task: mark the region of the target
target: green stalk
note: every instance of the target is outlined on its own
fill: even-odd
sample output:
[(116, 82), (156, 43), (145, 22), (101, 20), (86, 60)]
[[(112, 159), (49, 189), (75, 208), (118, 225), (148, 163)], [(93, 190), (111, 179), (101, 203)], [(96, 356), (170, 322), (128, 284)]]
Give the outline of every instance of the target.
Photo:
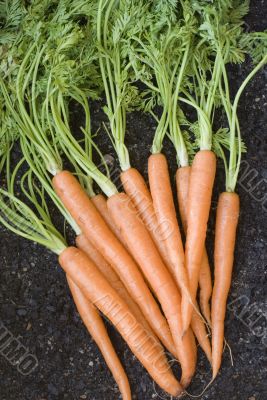
[[(267, 62), (267, 55), (265, 55), (261, 61), (255, 67), (246, 78), (243, 82), (238, 91), (235, 97), (233, 104), (231, 108), (231, 118), (228, 117), (229, 124), (230, 128), (230, 157), (226, 185), (226, 190), (229, 192), (234, 192), (236, 187), (239, 172), (241, 163), (242, 148), (241, 150), (242, 143), (240, 130), (237, 115), (237, 109), (240, 98), (243, 92), (247, 85), (250, 81), (255, 75)], [(236, 131), (237, 129), (238, 146), (237, 153), (236, 150)]]
[[(125, 107), (122, 103), (123, 96), (125, 95), (125, 90), (128, 83), (123, 81), (122, 76), (122, 70), (119, 45), (112, 42), (112, 32), (110, 32), (108, 27), (112, 16), (112, 9), (119, 6), (115, 0), (110, 1), (107, 7), (107, 2), (99, 1), (96, 25), (98, 44), (100, 48), (98, 53), (99, 55), (99, 62), (100, 68), (107, 104), (106, 113), (109, 119), (111, 134), (113, 139), (112, 141), (119, 159), (121, 169), (124, 171), (130, 168), (129, 153), (124, 143), (126, 128), (126, 112)], [(124, 71), (127, 75), (127, 67), (125, 67)]]
[[(46, 247), (58, 255), (62, 253), (66, 248), (66, 244), (62, 236), (55, 229), (51, 229), (52, 224), (48, 217), (44, 219), (40, 219), (26, 204), (10, 193), (1, 188), (0, 189), (0, 206), (1, 210), (0, 217), (0, 223), (8, 229), (19, 236), (38, 243)], [(38, 203), (34, 205), (38, 207)]]

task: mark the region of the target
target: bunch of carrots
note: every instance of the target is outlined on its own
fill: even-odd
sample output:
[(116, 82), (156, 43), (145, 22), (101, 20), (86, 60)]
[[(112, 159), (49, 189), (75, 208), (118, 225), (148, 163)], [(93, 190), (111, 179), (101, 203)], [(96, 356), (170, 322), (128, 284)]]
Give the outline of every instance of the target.
[[(58, 256), (58, 262), (65, 272), (68, 284), (80, 316), (99, 348), (118, 385), (124, 400), (132, 399), (127, 376), (109, 338), (102, 316), (113, 324), (155, 382), (171, 396), (180, 396), (185, 393), (195, 373), (197, 364), (197, 343), (201, 346), (212, 366), (212, 381), (220, 370), (224, 346), (224, 320), (233, 267), (235, 242), (240, 208), (239, 196), (235, 191), (242, 154), (245, 150), (237, 115), (238, 101), (247, 84), (267, 62), (267, 32), (244, 32), (243, 19), (249, 9), (248, 1), (225, 0), (203, 1), (77, 0), (42, 1), (2, 0), (0, 4), (0, 177), (0, 222), (14, 233), (43, 245)], [(127, 118), (132, 109), (151, 114), (157, 123), (148, 163), (149, 186), (138, 170), (132, 167), (127, 146)], [(104, 100), (105, 123), (104, 128), (118, 156), (122, 192), (118, 191), (91, 129), (90, 100)], [(206, 236), (218, 156), (225, 165), (226, 190), (220, 194), (217, 208), (214, 257), (211, 264), (205, 247)], [(244, 62), (247, 54), (255, 65), (234, 96), (230, 94), (227, 64)], [(66, 239), (54, 225), (47, 205), (52, 201), (76, 234), (76, 246), (69, 246)], [(165, 140), (171, 140), (177, 159), (176, 186), (177, 194), (173, 195), (164, 146)], [(83, 115), (79, 133), (73, 136), (71, 108), (78, 105)], [(181, 377), (175, 377), (169, 365), (165, 350), (181, 365)], [(21, 160), (12, 168), (13, 147), (20, 148)], [(225, 125), (214, 131), (218, 113), (223, 113)], [(182, 226), (178, 222), (175, 206), (177, 200)], [(193, 111), (189, 118), (184, 111), (185, 106)], [(101, 160), (101, 168), (94, 162), (95, 157)], [(214, 283), (210, 273), (214, 263)], [(71, 170), (64, 170), (65, 163)]]

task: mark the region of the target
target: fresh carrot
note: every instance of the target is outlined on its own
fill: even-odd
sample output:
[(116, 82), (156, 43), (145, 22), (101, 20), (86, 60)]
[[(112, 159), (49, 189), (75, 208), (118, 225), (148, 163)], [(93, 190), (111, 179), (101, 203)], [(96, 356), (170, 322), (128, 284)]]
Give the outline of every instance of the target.
[[(220, 149), (221, 155), (224, 162), (226, 178), (226, 191), (220, 194), (218, 204), (216, 217), (215, 240), (214, 261), (215, 265), (214, 276), (214, 284), (212, 296), (211, 318), (212, 320), (212, 356), (213, 380), (217, 375), (221, 364), (224, 340), (224, 324), (227, 298), (231, 284), (237, 228), (240, 210), (240, 201), (239, 196), (235, 192), (241, 164), (241, 159), (243, 150), (242, 145), (242, 140), (239, 123), (237, 115), (237, 110), (240, 97), (247, 85), (254, 76), (267, 62), (266, 46), (261, 42), (263, 38), (266, 40), (266, 35), (256, 35), (256, 41), (253, 37), (247, 39), (252, 41), (251, 56), (257, 62), (255, 66), (245, 79), (239, 88), (232, 103), (230, 98), (229, 91), (223, 91), (222, 86), (220, 92), (229, 126), (229, 149), (230, 155), (228, 160), (221, 146)], [(229, 84), (226, 70), (224, 70), (224, 86), (227, 88)]]
[(117, 383), (123, 398), (123, 400), (131, 400), (131, 392), (129, 382), (127, 376), (115, 351), (108, 334), (104, 323), (96, 308), (85, 296), (78, 286), (67, 276), (67, 279), (69, 287), (78, 311), (81, 318), (93, 339), (96, 343), (104, 358), (114, 378)]
[[(191, 297), (194, 303), (196, 297), (203, 254), (205, 243), (208, 219), (210, 210), (212, 193), (216, 170), (216, 158), (214, 153), (209, 150), (201, 150), (196, 153), (191, 169), (190, 182), (188, 196), (188, 207), (187, 230), (185, 252), (185, 261), (189, 277)], [(193, 309), (192, 303), (184, 303), (182, 310), (184, 331), (186, 331), (190, 325)]]
[[(138, 305), (134, 301), (129, 294), (127, 290), (118, 276), (107, 261), (104, 258), (101, 254), (92, 244), (84, 234), (80, 234), (80, 235), (76, 237), (76, 246), (84, 252), (85, 252), (90, 259), (98, 268), (113, 288), (120, 296), (125, 302), (137, 320), (137, 321), (141, 323), (150, 335), (155, 337), (157, 341), (156, 337), (149, 324), (142, 313)], [(173, 355), (176, 355), (176, 350), (173, 342), (168, 349)]]
[[(181, 268), (184, 268), (184, 252), (179, 227), (177, 221), (175, 208), (174, 204), (166, 159), (163, 154), (155, 154), (150, 156), (149, 161), (149, 178), (153, 202), (156, 206), (157, 215), (162, 218), (159, 222), (159, 224), (164, 223), (164, 220), (168, 221), (170, 232), (164, 232), (168, 235), (164, 242), (167, 245), (168, 253), (172, 262), (167, 263), (171, 267), (171, 272), (179, 287), (179, 274), (176, 273), (178, 262), (180, 261)], [(208, 359), (211, 360), (211, 347), (203, 320), (197, 315), (197, 311), (194, 310), (191, 327), (199, 343), (206, 354)], [(197, 304), (195, 302), (195, 309), (198, 310)], [(187, 279), (186, 273), (184, 271), (186, 279)], [(176, 265), (175, 260), (177, 260)]]
[[(203, 257), (200, 270), (199, 281), (200, 292), (199, 296), (201, 310), (208, 323), (211, 324), (210, 311), (210, 306), (209, 302), (211, 297), (212, 289), (212, 285), (211, 272), (207, 252), (205, 247), (204, 249)], [(190, 181), (191, 167), (189, 166), (178, 168), (176, 174), (176, 182), (177, 196), (180, 216), (185, 234), (187, 230), (187, 213), (188, 193)]]
[(224, 322), (226, 310), (226, 303), (231, 283), (234, 256), (234, 252), (236, 237), (236, 233), (240, 209), (240, 203), (239, 196), (235, 193), (225, 192), (220, 195), (218, 204), (216, 220), (215, 245), (214, 259), (215, 263), (215, 269), (214, 276), (215, 278), (212, 297), (212, 356), (213, 378), (215, 378), (220, 368), (222, 356), (224, 340)]
[(131, 199), (137, 210), (140, 216), (156, 245), (165, 264), (169, 264), (169, 260), (165, 246), (160, 233), (159, 225), (156, 214), (153, 204), (151, 195), (144, 179), (137, 169), (131, 167), (124, 171), (120, 175), (124, 190)]
[(172, 348), (172, 337), (166, 320), (163, 316), (156, 302), (146, 284), (142, 275), (134, 261), (120, 242), (109, 228), (75, 177), (67, 171), (62, 171), (55, 175), (52, 181), (55, 190), (64, 205), (83, 232), (89, 239), (97, 250), (102, 254), (116, 272), (134, 300), (139, 306), (148, 322), (157, 336), (166, 348)]
[(126, 304), (109, 284), (97, 268), (82, 251), (74, 247), (68, 247), (60, 254), (59, 259), (60, 264), (67, 274), (83, 292), (86, 297), (111, 321), (125, 340), (133, 352), (159, 386), (172, 396), (176, 396), (182, 393), (182, 387), (173, 375), (170, 369), (162, 347), (151, 338), (142, 325), (138, 323)]
[(180, 294), (174, 280), (163, 262), (151, 237), (144, 224), (138, 216), (135, 208), (129, 197), (123, 193), (111, 196), (106, 203), (114, 221), (122, 232), (128, 248), (134, 256), (157, 297), (161, 305), (169, 324), (174, 342), (176, 346), (176, 350), (182, 369), (182, 377), (181, 382), (184, 387), (189, 384), (195, 371), (196, 363), (196, 349), (195, 342), (190, 338), (191, 332), (182, 337), (181, 300)]
[(191, 301), (190, 296), (188, 276), (185, 266), (185, 260), (183, 244), (177, 219), (173, 198), (169, 174), (166, 158), (162, 153), (150, 155), (148, 163), (148, 170), (150, 189), (161, 232), (170, 262), (173, 276), (181, 291), (182, 297), (182, 308)]

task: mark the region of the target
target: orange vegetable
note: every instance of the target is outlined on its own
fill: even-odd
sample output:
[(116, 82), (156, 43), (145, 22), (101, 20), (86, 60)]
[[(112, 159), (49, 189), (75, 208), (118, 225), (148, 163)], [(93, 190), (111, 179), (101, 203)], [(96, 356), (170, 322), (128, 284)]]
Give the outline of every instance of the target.
[(216, 220), (215, 243), (214, 262), (215, 260), (214, 283), (212, 298), (212, 319), (212, 356), (213, 378), (215, 378), (220, 368), (224, 343), (224, 324), (227, 298), (231, 284), (234, 257), (234, 253), (236, 238), (236, 233), (240, 210), (240, 203), (239, 196), (235, 193), (225, 192), (220, 195), (218, 204)]
[(188, 276), (185, 266), (185, 258), (183, 245), (180, 231), (177, 219), (173, 198), (168, 168), (166, 157), (160, 153), (158, 154), (153, 154), (149, 157), (148, 166), (149, 183), (154, 207), (158, 218), (158, 222), (160, 226), (162, 238), (166, 247), (172, 274), (177, 284), (181, 291), (182, 297), (182, 310), (186, 304), (191, 302), (190, 295)]
[(187, 386), (190, 382), (195, 371), (196, 363), (196, 346), (194, 341), (190, 336), (192, 332), (188, 332), (182, 339), (181, 299), (178, 289), (171, 275), (163, 262), (151, 237), (145, 226), (137, 214), (137, 212), (130, 198), (124, 192), (110, 197), (107, 202), (108, 208), (114, 221), (122, 233), (128, 248), (134, 256), (157, 297), (161, 305), (169, 324), (174, 342), (176, 346), (176, 350), (182, 369), (182, 377), (181, 382), (183, 386)]
[(123, 398), (123, 400), (131, 400), (131, 392), (128, 379), (123, 367), (115, 351), (108, 334), (104, 323), (95, 306), (85, 296), (78, 286), (67, 276), (67, 280), (75, 303), (78, 311), (82, 320), (101, 352), (114, 378), (117, 383)]
[(83, 292), (87, 299), (93, 303), (114, 325), (127, 343), (132, 351), (147, 370), (151, 376), (159, 386), (172, 396), (176, 396), (182, 393), (182, 387), (173, 375), (170, 369), (162, 347), (149, 335), (141, 324), (137, 322), (134, 316), (127, 305), (110, 285), (98, 269), (82, 251), (73, 247), (68, 247), (59, 255), (59, 262), (66, 273)]
[(107, 225), (84, 190), (83, 189), (76, 178), (68, 171), (62, 171), (53, 178), (53, 183), (54, 189), (68, 211), (84, 233), (94, 246), (103, 256), (109, 263), (120, 278), (135, 302), (138, 304), (146, 319), (157, 336), (166, 348), (171, 348), (173, 340), (166, 320), (162, 314), (159, 307), (144, 280), (142, 274), (132, 258), (124, 247)]
[[(200, 307), (203, 314), (209, 324), (211, 324), (210, 311), (210, 306), (209, 302), (211, 297), (212, 291), (212, 285), (211, 272), (207, 252), (205, 247), (204, 250), (199, 276), (200, 298)], [(187, 213), (188, 193), (190, 181), (191, 167), (187, 166), (188, 167), (182, 167), (177, 169), (176, 176), (176, 182), (177, 194), (179, 210), (181, 218), (184, 231), (186, 234), (187, 228)]]
[[(84, 234), (80, 234), (80, 235), (76, 237), (76, 246), (84, 252), (85, 252), (90, 259), (98, 268), (113, 288), (120, 296), (125, 302), (128, 306), (133, 314), (136, 318), (144, 327), (150, 335), (155, 337), (155, 340), (157, 340), (155, 335), (147, 321), (143, 315), (140, 309), (131, 297), (120, 279), (116, 273), (105, 259), (91, 243)], [(176, 350), (173, 342), (168, 350), (174, 355)]]
[[(187, 231), (185, 251), (185, 260), (189, 278), (191, 297), (194, 303), (196, 301), (196, 297), (199, 279), (199, 275), (202, 262), (205, 243), (208, 219), (210, 210), (212, 193), (216, 170), (216, 158), (214, 152), (207, 150), (200, 150), (195, 156), (191, 169), (190, 182), (188, 196), (188, 204)], [(182, 309), (183, 321), (183, 328), (185, 332), (190, 325), (193, 309), (192, 303), (186, 303)]]
[(169, 261), (166, 249), (160, 233), (160, 229), (156, 213), (153, 204), (151, 196), (145, 181), (143, 177), (136, 168), (131, 168), (121, 173), (121, 180), (124, 189), (127, 194), (131, 199), (137, 210), (140, 216), (151, 236), (159, 251), (163, 260), (166, 265)]

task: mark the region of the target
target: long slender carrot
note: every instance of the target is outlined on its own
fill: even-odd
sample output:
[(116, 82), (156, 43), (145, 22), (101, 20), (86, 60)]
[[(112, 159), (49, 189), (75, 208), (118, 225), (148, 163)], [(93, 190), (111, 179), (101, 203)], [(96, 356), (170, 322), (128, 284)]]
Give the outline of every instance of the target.
[(136, 264), (124, 247), (109, 228), (75, 177), (69, 171), (62, 171), (55, 175), (52, 182), (55, 190), (64, 205), (83, 232), (114, 269), (124, 284), (130, 294), (134, 300), (139, 306), (151, 327), (157, 336), (166, 348), (171, 348), (173, 340), (166, 320), (161, 313), (160, 309), (147, 286), (141, 272)]
[(182, 368), (182, 377), (181, 382), (184, 387), (189, 384), (195, 371), (196, 359), (195, 343), (188, 333), (182, 338), (181, 298), (177, 287), (171, 275), (163, 262), (151, 237), (145, 226), (137, 214), (137, 212), (130, 198), (124, 192), (110, 197), (107, 202), (108, 208), (115, 222), (121, 231), (129, 249), (134, 256), (136, 260), (157, 296), (169, 324), (179, 360)]
[(214, 280), (215, 278), (212, 297), (212, 356), (213, 378), (215, 378), (220, 368), (222, 356), (224, 340), (224, 323), (226, 308), (227, 297), (230, 289), (234, 257), (234, 252), (236, 237), (236, 232), (238, 223), (240, 208), (240, 203), (239, 196), (235, 193), (225, 192), (220, 195), (218, 204), (216, 220), (215, 245), (214, 259), (215, 263)]
[(67, 274), (83, 292), (86, 297), (110, 320), (120, 333), (136, 356), (159, 386), (172, 396), (176, 396), (181, 393), (183, 389), (172, 373), (170, 369), (162, 347), (151, 338), (142, 325), (138, 323), (126, 304), (110, 285), (97, 268), (81, 250), (73, 247), (68, 247), (60, 254), (59, 259), (60, 264)]
[[(150, 335), (155, 337), (157, 341), (155, 334), (147, 321), (141, 311), (139, 307), (134, 301), (129, 294), (129, 293), (116, 273), (109, 264), (104, 258), (99, 251), (95, 248), (84, 234), (80, 234), (80, 235), (76, 237), (76, 246), (84, 252), (85, 252), (90, 259), (98, 268), (113, 288), (120, 296), (125, 302), (137, 320), (137, 321), (141, 323)], [(173, 342), (168, 349), (171, 353), (171, 354), (176, 355), (176, 350)]]
[[(184, 264), (184, 253), (182, 241), (176, 215), (167, 163), (165, 156), (162, 154), (155, 154), (150, 156), (149, 161), (149, 178), (152, 196), (159, 219), (159, 223), (164, 223), (164, 220), (168, 221), (168, 225), (172, 228), (166, 240), (164, 240), (171, 262), (168, 263), (171, 269), (173, 276), (177, 283), (177, 285), (181, 287), (180, 281), (181, 278), (179, 274), (178, 267), (182, 268), (186, 281), (187, 277)], [(206, 354), (208, 359), (211, 360), (211, 347), (203, 320), (199, 317), (194, 309), (191, 327), (200, 345)], [(188, 300), (187, 292), (184, 293), (185, 300), (182, 297), (182, 302)], [(198, 309), (196, 302), (194, 307)], [(188, 280), (186, 285), (189, 285)]]
[(68, 284), (79, 314), (83, 322), (87, 328), (94, 341), (95, 341), (105, 360), (114, 378), (117, 383), (124, 400), (131, 400), (131, 390), (127, 376), (111, 342), (104, 323), (96, 308), (85, 296), (78, 286), (67, 276)]
[(148, 163), (148, 170), (150, 189), (153, 201), (153, 204), (157, 215), (163, 238), (172, 269), (172, 273), (178, 286), (180, 288), (182, 296), (182, 309), (185, 304), (190, 302), (190, 295), (188, 275), (185, 266), (185, 261), (184, 250), (174, 204), (169, 174), (166, 158), (162, 153), (150, 155)]
[[(216, 170), (216, 156), (211, 150), (201, 150), (195, 155), (191, 170), (190, 183), (188, 195), (188, 221), (186, 241), (185, 252), (185, 258), (186, 266), (189, 276), (191, 297), (194, 302), (196, 300), (196, 296), (203, 254), (205, 243), (208, 219), (210, 210), (212, 193)], [(182, 309), (184, 331), (186, 331), (190, 325), (193, 308), (191, 303), (186, 303)]]
[[(211, 297), (212, 291), (212, 285), (211, 272), (207, 252), (205, 247), (199, 275), (200, 299), (200, 307), (203, 314), (209, 324), (211, 324), (210, 311), (210, 306), (209, 302)], [(190, 181), (191, 167), (189, 166), (178, 168), (176, 174), (176, 180), (177, 196), (180, 216), (185, 234), (187, 229), (187, 214), (188, 194)]]
[(137, 210), (139, 214), (156, 245), (165, 264), (169, 263), (169, 259), (167, 253), (164, 243), (160, 234), (159, 224), (157, 218), (154, 208), (151, 195), (144, 179), (137, 169), (133, 168), (129, 168), (128, 170), (124, 171), (120, 175), (124, 190), (131, 199)]

